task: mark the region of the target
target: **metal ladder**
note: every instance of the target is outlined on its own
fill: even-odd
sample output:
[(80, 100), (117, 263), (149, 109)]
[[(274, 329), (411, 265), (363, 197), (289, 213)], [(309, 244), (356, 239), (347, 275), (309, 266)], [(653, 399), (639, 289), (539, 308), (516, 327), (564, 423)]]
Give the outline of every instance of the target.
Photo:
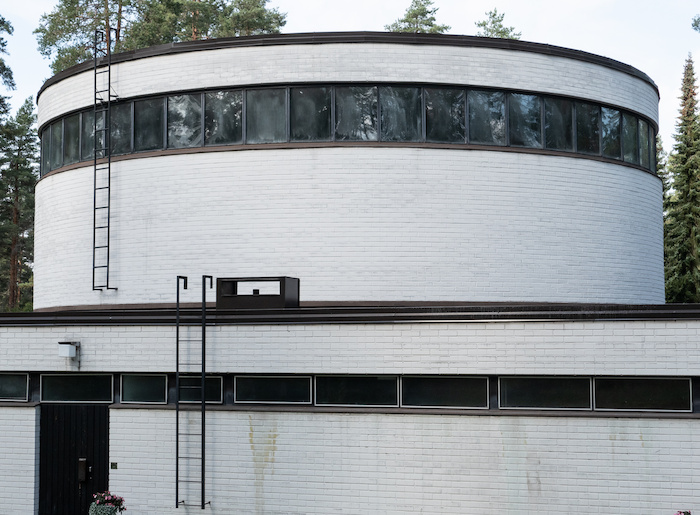
[[(176, 315), (176, 359), (175, 390), (176, 433), (176, 487), (175, 491), (176, 507), (199, 507), (203, 509), (211, 502), (205, 500), (206, 477), (205, 473), (206, 421), (206, 331), (207, 322), (206, 301), (207, 281), (211, 290), (213, 286), (213, 277), (202, 275), (201, 325), (201, 338), (196, 338), (192, 333), (183, 338), (180, 309), (180, 286), (187, 290), (188, 280), (186, 276), (177, 276)], [(191, 367), (199, 367), (198, 380), (188, 384), (182, 384), (182, 367), (191, 371)], [(198, 400), (190, 399), (189, 404), (193, 409), (181, 409), (181, 394), (186, 392), (199, 393)], [(195, 357), (191, 352), (198, 344), (201, 348), (201, 357), (199, 361), (194, 361)], [(199, 503), (188, 500), (193, 494), (199, 482)], [(181, 359), (183, 352), (186, 356), (185, 360)]]
[(110, 133), (111, 103), (119, 97), (112, 92), (111, 79), (111, 51), (110, 34), (96, 29), (94, 40), (94, 101), (93, 108), (94, 152), (93, 160), (94, 178), (93, 221), (93, 267), (92, 278), (93, 290), (117, 290), (110, 283), (110, 229), (111, 207), (111, 166)]

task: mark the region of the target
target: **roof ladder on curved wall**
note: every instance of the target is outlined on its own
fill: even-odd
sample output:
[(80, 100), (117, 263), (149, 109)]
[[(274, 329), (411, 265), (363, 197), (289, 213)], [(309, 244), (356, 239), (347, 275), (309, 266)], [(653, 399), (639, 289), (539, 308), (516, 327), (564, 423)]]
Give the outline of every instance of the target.
[(110, 283), (110, 249), (111, 175), (110, 128), (111, 103), (119, 97), (112, 92), (111, 79), (111, 31), (96, 30), (94, 42), (94, 100), (93, 109), (94, 153), (93, 163), (94, 173), (93, 226), (93, 267), (92, 278), (93, 290), (116, 290)]

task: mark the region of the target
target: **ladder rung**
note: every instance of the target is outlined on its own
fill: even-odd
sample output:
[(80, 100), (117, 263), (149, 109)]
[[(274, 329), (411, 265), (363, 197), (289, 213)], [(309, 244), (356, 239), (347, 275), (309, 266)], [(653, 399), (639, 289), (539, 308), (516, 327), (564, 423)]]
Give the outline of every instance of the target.
[(94, 189), (97, 191), (101, 190), (108, 189), (111, 187), (109, 186), (104, 186), (100, 187), (95, 187)]
[(96, 265), (92, 267), (95, 269), (106, 268), (107, 268), (107, 265)]
[(102, 209), (106, 209), (110, 206), (96, 206), (94, 209), (97, 210)]
[(105, 225), (101, 226), (97, 226), (94, 228), (95, 230), (100, 229), (105, 229), (109, 228), (109, 225)]

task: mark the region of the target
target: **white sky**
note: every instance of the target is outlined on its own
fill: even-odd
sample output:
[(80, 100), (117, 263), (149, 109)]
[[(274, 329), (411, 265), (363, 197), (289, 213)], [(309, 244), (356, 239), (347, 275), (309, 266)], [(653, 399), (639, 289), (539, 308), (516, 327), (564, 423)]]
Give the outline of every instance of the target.
[[(474, 35), (477, 30), (475, 22), (485, 18), (485, 12), (495, 7), (506, 14), (504, 23), (522, 32), (522, 39), (581, 50), (615, 59), (640, 69), (654, 80), (660, 91), (660, 130), (666, 150), (670, 150), (678, 109), (678, 99), (684, 62), (689, 52), (696, 58), (696, 72), (700, 73), (700, 34), (691, 29), (692, 16), (700, 13), (700, 3), (688, 0), (519, 0), (434, 0), (434, 6), (438, 7), (437, 22), (451, 26), (450, 34)], [(383, 31), (385, 26), (403, 15), (411, 0), (269, 0), (268, 7), (276, 7), (287, 15), (286, 33), (340, 31)], [(13, 110), (17, 109), (27, 97), (35, 95), (45, 80), (51, 75), (47, 60), (38, 53), (36, 40), (32, 32), (38, 26), (40, 15), (55, 8), (56, 0), (0, 0), (0, 14), (11, 22), (15, 30), (14, 35), (7, 38), (9, 55), (4, 57), (14, 73), (17, 89), (11, 92), (0, 90), (0, 94), (11, 95)]]

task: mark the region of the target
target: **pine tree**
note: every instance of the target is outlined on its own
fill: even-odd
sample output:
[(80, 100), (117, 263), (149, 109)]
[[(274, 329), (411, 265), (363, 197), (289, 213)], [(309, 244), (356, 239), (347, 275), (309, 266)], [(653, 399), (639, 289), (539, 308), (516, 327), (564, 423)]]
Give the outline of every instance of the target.
[[(0, 82), (9, 89), (14, 89), (15, 85), (11, 69), (9, 68), (2, 57), (0, 57)], [(0, 16), (0, 34), (5, 33), (11, 35), (13, 32), (13, 27), (6, 19)], [(7, 42), (4, 37), (0, 37), (0, 54), (7, 54)]]
[(520, 40), (521, 32), (515, 32), (515, 27), (507, 27), (503, 25), (504, 13), (499, 14), (495, 7), (492, 11), (486, 12), (487, 19), (474, 24), (482, 30), (477, 33), (477, 36), (485, 37)]
[(51, 66), (53, 74), (93, 57), (94, 38), (95, 30), (100, 29), (110, 36), (110, 47), (117, 51), (122, 48), (124, 32), (131, 4), (131, 0), (60, 0), (53, 11), (40, 17), (40, 25), (34, 32), (37, 38), (40, 54), (53, 59)]
[(673, 186), (673, 178), (670, 173), (668, 165), (668, 156), (663, 147), (661, 136), (657, 134), (656, 139), (656, 151), (655, 156), (656, 162), (655, 169), (662, 182), (662, 199), (663, 233), (664, 263), (665, 283), (668, 283), (668, 274), (670, 270), (670, 261), (669, 257), (670, 243), (669, 231), (670, 223), (669, 213), (672, 201), (675, 199), (675, 192)]
[(277, 33), (286, 22), (286, 14), (266, 7), (268, 0), (60, 0), (53, 11), (42, 16), (40, 26), (34, 31), (37, 36), (40, 52), (46, 57), (53, 59), (52, 68), (54, 73), (92, 58), (94, 35), (96, 28), (112, 34), (111, 49), (115, 52), (138, 49), (154, 45), (221, 37), (273, 33)]
[(235, 0), (224, 7), (218, 26), (213, 33), (215, 37), (247, 36), (261, 34), (279, 33), (281, 27), (286, 24), (286, 14), (266, 7), (268, 0)]
[(676, 142), (668, 164), (673, 187), (673, 196), (667, 199), (666, 244), (666, 301), (671, 302), (691, 303), (700, 302), (700, 121), (698, 117), (697, 96), (693, 61), (690, 55), (685, 64), (681, 93), (681, 107), (674, 137)]
[(439, 8), (432, 8), (433, 1), (429, 0), (412, 0), (412, 3), (406, 11), (403, 17), (390, 25), (385, 25), (385, 30), (392, 32), (427, 33), (443, 33), (449, 30), (450, 26), (436, 24), (435, 14)]
[(33, 250), (33, 231), (34, 187), (37, 177), (37, 159), (38, 145), (35, 126), (36, 118), (33, 112), (33, 103), (31, 98), (26, 100), (14, 118), (7, 119), (0, 130), (0, 242), (2, 242), (0, 253), (0, 297), (2, 308), (9, 310), (31, 310), (31, 286)]

